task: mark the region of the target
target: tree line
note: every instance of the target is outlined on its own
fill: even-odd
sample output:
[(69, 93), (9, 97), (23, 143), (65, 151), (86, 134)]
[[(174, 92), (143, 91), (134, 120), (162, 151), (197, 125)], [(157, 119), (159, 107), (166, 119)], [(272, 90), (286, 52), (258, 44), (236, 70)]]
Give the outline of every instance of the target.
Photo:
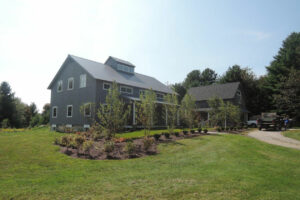
[(251, 115), (257, 115), (263, 112), (276, 112), (279, 114), (285, 114), (299, 122), (300, 120), (300, 32), (293, 32), (283, 41), (282, 46), (274, 57), (269, 66), (266, 66), (267, 74), (258, 77), (249, 67), (242, 67), (239, 65), (234, 65), (228, 68), (224, 74), (220, 75), (216, 73), (213, 69), (207, 68), (201, 72), (200, 70), (194, 70), (187, 74), (187, 75), (183, 82), (173, 84), (172, 87), (179, 95), (179, 101), (181, 101), (189, 88), (208, 85), (235, 82), (240, 82), (244, 90), (245, 94), (246, 106)]
[(10, 85), (6, 82), (2, 82), (0, 86), (0, 127), (5, 128), (12, 127), (17, 128), (32, 127), (43, 124), (48, 124), (50, 115), (50, 104), (45, 104), (42, 112), (43, 113), (39, 114), (35, 103), (27, 104), (21, 101), (21, 99), (15, 96), (11, 89)]

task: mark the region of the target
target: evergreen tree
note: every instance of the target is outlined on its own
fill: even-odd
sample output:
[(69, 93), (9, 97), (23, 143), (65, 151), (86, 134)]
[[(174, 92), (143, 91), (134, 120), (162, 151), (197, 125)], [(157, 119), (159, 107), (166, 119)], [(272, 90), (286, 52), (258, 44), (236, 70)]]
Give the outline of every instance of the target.
[(178, 102), (180, 103), (185, 95), (186, 94), (186, 90), (182, 83), (174, 83), (176, 84), (172, 85), (173, 92), (174, 91), (178, 94), (177, 98), (178, 96)]
[(9, 120), (11, 126), (15, 127), (16, 123), (16, 121), (13, 116), (16, 110), (16, 107), (14, 101), (14, 93), (12, 93), (10, 85), (6, 82), (2, 82), (0, 86), (0, 122), (2, 122), (2, 120), (7, 119)]

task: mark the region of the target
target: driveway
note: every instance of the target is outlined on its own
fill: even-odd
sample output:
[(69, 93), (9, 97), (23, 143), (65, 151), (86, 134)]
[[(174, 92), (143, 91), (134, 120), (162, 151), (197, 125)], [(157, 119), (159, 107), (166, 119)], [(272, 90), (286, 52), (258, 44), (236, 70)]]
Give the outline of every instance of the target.
[(264, 142), (268, 143), (285, 147), (293, 148), (298, 149), (300, 150), (300, 141), (286, 137), (281, 134), (281, 132), (273, 131), (262, 131), (256, 130), (249, 133), (248, 136), (255, 138)]

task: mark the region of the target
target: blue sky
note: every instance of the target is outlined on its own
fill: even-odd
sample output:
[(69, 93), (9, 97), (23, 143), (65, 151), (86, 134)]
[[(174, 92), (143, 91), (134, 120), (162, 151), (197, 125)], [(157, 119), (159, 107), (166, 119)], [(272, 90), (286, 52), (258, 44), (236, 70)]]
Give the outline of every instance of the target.
[(202, 70), (207, 67), (214, 69), (218, 74), (223, 74), (229, 66), (236, 64), (252, 68), (257, 75), (262, 75), (266, 73), (265, 66), (267, 66), (278, 51), (284, 39), (293, 31), (300, 32), (300, 1), (285, 0), (265, 1), (200, 1), (193, 0), (169, 1), (165, 0), (95, 1), (55, 1), (26, 1), (0, 0), (0, 81), (8, 81), (18, 97), (27, 103), (36, 102), (40, 110), (45, 103), (50, 102), (50, 92), (46, 89), (66, 57), (71, 54), (102, 62), (110, 55), (130, 61), (136, 65), (136, 72), (152, 76), (164, 83), (173, 83), (183, 81), (187, 73), (195, 69)]

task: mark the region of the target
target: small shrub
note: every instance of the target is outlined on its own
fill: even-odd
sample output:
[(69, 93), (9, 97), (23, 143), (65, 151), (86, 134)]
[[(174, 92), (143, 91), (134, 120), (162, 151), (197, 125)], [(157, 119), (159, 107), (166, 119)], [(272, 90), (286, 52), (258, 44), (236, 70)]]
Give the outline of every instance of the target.
[(154, 134), (154, 137), (156, 141), (158, 141), (161, 135), (159, 134)]
[(223, 127), (221, 127), (221, 131), (224, 131), (226, 129)]
[(9, 118), (8, 120), (7, 118), (3, 120), (1, 124), (2, 128), (4, 128), (5, 129), (10, 127), (10, 125)]
[(64, 135), (66, 136), (62, 136), (61, 141), (61, 145), (64, 146), (69, 147), (70, 145), (73, 141), (73, 137), (70, 135)]
[(56, 145), (61, 145), (61, 138), (55, 138), (54, 143)]
[(88, 141), (88, 140), (84, 142), (82, 146), (83, 151), (87, 152), (88, 151), (91, 149), (94, 143), (93, 141)]
[(195, 133), (195, 130), (193, 130), (189, 131), (193, 134)]
[(148, 137), (145, 137), (143, 141), (145, 151), (146, 150), (147, 151), (151, 146), (154, 142), (152, 138)]
[(183, 133), (185, 135), (189, 134), (188, 133), (188, 131), (184, 130)]
[(84, 136), (78, 135), (75, 137), (75, 142), (77, 146), (77, 147), (82, 145), (86, 140)]
[(207, 133), (209, 131), (206, 129), (204, 129), (204, 133)]
[(226, 129), (227, 133), (230, 129), (228, 126)]
[(171, 137), (170, 136), (170, 134), (166, 132), (165, 131), (164, 136), (167, 138)]
[(179, 132), (174, 132), (174, 135), (177, 137), (179, 137)]
[(108, 153), (113, 151), (114, 149), (115, 143), (113, 141), (109, 141), (105, 143), (104, 146), (104, 151)]
[(136, 145), (132, 142), (127, 142), (125, 146), (124, 151), (128, 153), (129, 155), (134, 153), (136, 150)]
[(198, 132), (201, 133), (202, 132), (202, 128), (198, 128)]
[(221, 132), (221, 128), (219, 126), (217, 129), (218, 132)]

